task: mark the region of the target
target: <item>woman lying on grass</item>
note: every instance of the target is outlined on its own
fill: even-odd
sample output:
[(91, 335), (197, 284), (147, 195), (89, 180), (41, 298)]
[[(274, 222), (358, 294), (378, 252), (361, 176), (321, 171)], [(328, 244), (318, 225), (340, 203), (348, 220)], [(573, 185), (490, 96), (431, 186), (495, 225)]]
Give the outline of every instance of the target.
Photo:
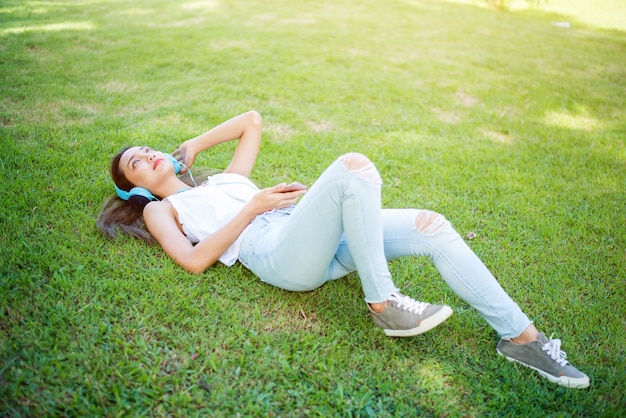
[[(190, 272), (201, 273), (218, 261), (230, 267), (238, 260), (264, 282), (291, 291), (309, 291), (354, 271), (358, 272), (371, 318), (389, 336), (405, 337), (419, 334), (438, 326), (453, 313), (450, 307), (420, 302), (400, 293), (392, 281), (387, 261), (403, 256), (428, 256), (451, 288), (470, 305), (476, 308), (501, 337), (497, 350), (499, 354), (536, 370), (545, 378), (562, 386), (583, 388), (589, 386), (589, 378), (567, 362), (559, 340), (547, 339), (503, 290), (492, 275), (443, 216), (432, 211), (409, 209), (381, 209), (381, 178), (374, 164), (362, 154), (352, 153), (343, 155), (330, 165), (309, 190), (282, 184), (259, 190), (248, 178), (255, 163), (261, 142), (262, 120), (258, 112), (250, 111), (227, 121), (197, 137), (186, 141), (171, 156), (145, 147), (128, 147), (113, 158), (111, 172), (118, 195), (108, 200), (99, 216), (98, 225), (107, 235), (113, 237), (118, 226), (131, 235), (151, 241), (156, 240), (174, 261)], [(190, 187), (176, 175), (192, 166), (198, 153), (221, 143), (234, 139), (238, 142), (232, 161), (223, 173), (212, 176), (198, 187)]]

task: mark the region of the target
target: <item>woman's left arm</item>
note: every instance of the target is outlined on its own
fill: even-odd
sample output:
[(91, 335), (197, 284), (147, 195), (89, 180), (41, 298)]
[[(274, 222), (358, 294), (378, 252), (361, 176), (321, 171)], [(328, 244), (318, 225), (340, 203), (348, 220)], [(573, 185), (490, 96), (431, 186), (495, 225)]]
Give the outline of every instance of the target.
[(199, 136), (185, 141), (173, 154), (188, 167), (192, 166), (197, 154), (213, 146), (232, 140), (238, 141), (233, 157), (225, 172), (235, 173), (249, 177), (256, 161), (261, 142), (262, 128), (262, 117), (257, 111), (251, 110), (226, 121)]

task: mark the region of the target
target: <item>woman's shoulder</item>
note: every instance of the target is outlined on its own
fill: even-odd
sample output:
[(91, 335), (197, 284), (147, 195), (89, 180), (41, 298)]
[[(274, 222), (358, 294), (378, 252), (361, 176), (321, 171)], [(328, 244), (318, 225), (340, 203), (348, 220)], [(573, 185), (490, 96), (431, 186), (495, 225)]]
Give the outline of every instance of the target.
[(169, 213), (171, 214), (173, 209), (173, 205), (166, 199), (162, 200), (149, 202), (143, 209), (143, 215), (145, 219), (148, 216), (161, 215), (165, 215)]

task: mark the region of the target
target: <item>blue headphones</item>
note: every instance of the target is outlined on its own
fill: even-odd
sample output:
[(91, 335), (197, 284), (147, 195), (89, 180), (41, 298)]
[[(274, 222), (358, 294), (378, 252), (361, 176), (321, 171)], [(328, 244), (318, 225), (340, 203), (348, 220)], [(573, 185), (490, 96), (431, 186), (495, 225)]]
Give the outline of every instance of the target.
[[(144, 188), (140, 187), (134, 187), (129, 191), (125, 191), (115, 186), (115, 189), (118, 197), (122, 199), (141, 206), (144, 206), (151, 201), (160, 200), (154, 196), (150, 191)], [(183, 164), (181, 163), (169, 154), (165, 154), (168, 159), (172, 162), (176, 174), (179, 174), (183, 167)]]

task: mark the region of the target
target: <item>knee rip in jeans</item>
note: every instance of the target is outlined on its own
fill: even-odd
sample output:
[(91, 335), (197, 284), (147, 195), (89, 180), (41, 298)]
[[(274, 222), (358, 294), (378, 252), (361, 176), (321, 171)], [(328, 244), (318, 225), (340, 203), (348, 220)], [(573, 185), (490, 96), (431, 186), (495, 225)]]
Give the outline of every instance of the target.
[(341, 162), (348, 171), (371, 182), (377, 186), (381, 186), (382, 182), (380, 175), (373, 162), (370, 161), (365, 155), (358, 153), (348, 153), (339, 158)]
[(416, 230), (426, 235), (435, 235), (435, 234), (445, 230), (451, 229), (451, 225), (449, 221), (442, 215), (438, 213), (432, 211), (426, 210), (420, 210), (415, 219), (415, 226)]

